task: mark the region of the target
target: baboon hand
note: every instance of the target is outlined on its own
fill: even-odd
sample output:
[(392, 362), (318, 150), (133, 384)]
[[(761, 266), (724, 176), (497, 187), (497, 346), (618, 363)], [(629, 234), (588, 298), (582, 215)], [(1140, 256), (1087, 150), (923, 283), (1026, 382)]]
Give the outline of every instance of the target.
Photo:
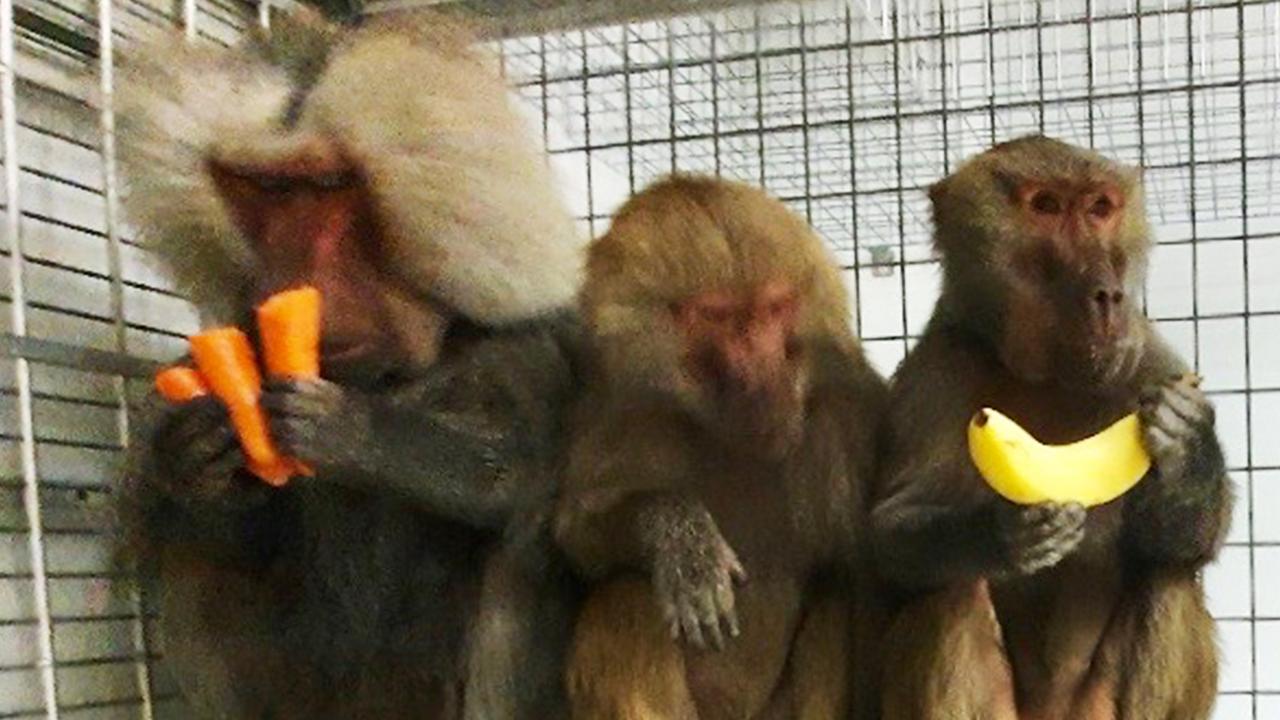
[(261, 487), (242, 472), (246, 463), (226, 409), (214, 396), (205, 396), (179, 404), (167, 406), (158, 420), (152, 439), (152, 448), (157, 466), (156, 480), (161, 491), (182, 503), (206, 507), (210, 505), (241, 505), (258, 501)]
[(1009, 564), (1019, 574), (1029, 575), (1057, 564), (1078, 546), (1084, 536), (1086, 511), (1081, 504), (1046, 502), (1028, 506), (1020, 506), (1002, 502), (997, 517), (1000, 534)]
[(290, 379), (270, 381), (263, 390), (262, 403), (268, 415), (272, 434), (282, 452), (312, 465), (319, 472), (348, 470), (365, 461), (364, 453), (368, 451), (371, 419), (371, 412), (363, 396), (349, 391), (337, 384), (321, 379)]
[(1199, 386), (1198, 377), (1188, 374), (1149, 388), (1141, 395), (1139, 414), (1142, 423), (1144, 443), (1162, 483), (1178, 483), (1193, 473), (1188, 472), (1196, 467), (1201, 452), (1213, 443), (1215, 417), (1214, 408)]
[(655, 593), (673, 639), (682, 637), (697, 648), (724, 648), (726, 631), (731, 638), (740, 634), (736, 612), (734, 586), (746, 581), (746, 574), (736, 554), (722, 536), (710, 514), (701, 505), (690, 503), (664, 503), (654, 508), (646, 524), (653, 539), (652, 580)]

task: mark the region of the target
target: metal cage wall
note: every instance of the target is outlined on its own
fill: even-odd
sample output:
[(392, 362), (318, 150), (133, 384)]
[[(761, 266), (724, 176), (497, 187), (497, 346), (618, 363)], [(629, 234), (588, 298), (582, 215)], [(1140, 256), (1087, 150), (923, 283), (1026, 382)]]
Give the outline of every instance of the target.
[[(892, 372), (929, 315), (939, 285), (923, 189), (965, 157), (1001, 139), (1039, 130), (1144, 166), (1158, 244), (1144, 301), (1148, 313), (1207, 379), (1240, 497), (1230, 544), (1206, 576), (1225, 660), (1217, 719), (1280, 720), (1280, 548), (1280, 322), (1280, 1), (1233, 0), (826, 0), (759, 7), (510, 38), (498, 43), (509, 75), (542, 131), (586, 233), (602, 232), (613, 209), (632, 191), (671, 169), (711, 171), (761, 184), (805, 214), (835, 250), (858, 302), (856, 322), (870, 355), (883, 372)], [(160, 27), (184, 27), (194, 42), (232, 43), (251, 23), (268, 21), (271, 5), (231, 0), (0, 0), (0, 101), (4, 170), (0, 251), (11, 277), (0, 297), (0, 637), (0, 718), (141, 718), (186, 716), (163, 667), (163, 647), (141, 602), (113, 581), (103, 542), (108, 484), (128, 440), (128, 400), (144, 390), (153, 363), (176, 356), (196, 317), (151, 265), (116, 209), (109, 50)], [(78, 76), (94, 69), (95, 85)]]
[(9, 281), (0, 292), (0, 559), (0, 718), (186, 718), (161, 662), (163, 643), (151, 630), (154, 614), (114, 574), (103, 535), (109, 527), (108, 490), (128, 440), (128, 400), (145, 391), (154, 362), (177, 356), (197, 322), (187, 303), (171, 291), (118, 214), (112, 108), (112, 48), (163, 28), (184, 27), (193, 42), (233, 43), (258, 16), (258, 7), (232, 0), (172, 3), (149, 0), (0, 0), (0, 110), (4, 159), (3, 230), (0, 246)]
[(1143, 304), (1162, 331), (1205, 376), (1240, 497), (1228, 548), (1205, 576), (1225, 658), (1217, 717), (1226, 720), (1280, 720), (1280, 500), (1280, 190), (1275, 174), (1280, 167), (1280, 3), (1140, 0), (866, 0), (777, 5), (508, 40), (503, 46), (507, 66), (527, 101), (541, 110), (550, 150), (572, 178), (590, 187), (576, 207), (588, 232), (599, 233), (626, 194), (674, 169), (714, 172), (761, 184), (806, 215), (837, 253), (858, 301), (857, 328), (874, 363), (889, 374), (927, 321), (938, 291), (939, 275), (932, 249), (925, 188), (966, 157), (1004, 139), (1039, 131), (1142, 165), (1158, 242)]

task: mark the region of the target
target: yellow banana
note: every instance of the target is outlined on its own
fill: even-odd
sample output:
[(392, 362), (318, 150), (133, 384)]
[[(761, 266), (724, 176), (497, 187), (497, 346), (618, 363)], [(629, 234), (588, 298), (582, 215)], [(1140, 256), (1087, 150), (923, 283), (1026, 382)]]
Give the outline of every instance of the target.
[(1043, 445), (1010, 418), (990, 408), (982, 408), (971, 420), (968, 429), (970, 455), (981, 475), (996, 492), (1015, 503), (1030, 504), (1041, 502), (1076, 502), (1088, 507), (1109, 502), (1132, 488), (1148, 471), (1152, 462), (1143, 446), (1139, 419), (1136, 414), (1130, 414), (1095, 435), (1067, 445)]

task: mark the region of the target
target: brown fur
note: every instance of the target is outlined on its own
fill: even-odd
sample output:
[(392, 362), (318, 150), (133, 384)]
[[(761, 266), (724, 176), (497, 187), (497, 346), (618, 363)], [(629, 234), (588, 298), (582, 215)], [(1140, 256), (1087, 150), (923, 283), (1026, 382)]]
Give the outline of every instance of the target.
[[(1149, 417), (1143, 409), (1144, 432), (1156, 462), (1152, 473), (1126, 496), (1088, 512), (1080, 535), (1049, 566), (1027, 571), (1011, 563), (1017, 541), (1002, 533), (1002, 518), (1021, 512), (992, 493), (968, 459), (965, 428), (973, 412), (986, 405), (1008, 414), (1044, 443), (1066, 443), (1091, 435), (1176, 383), (1186, 368), (1127, 299), (1116, 307), (1125, 329), (1114, 339), (1098, 341), (1091, 282), (1133, 298), (1142, 283), (1150, 241), (1138, 173), (1084, 150), (1044, 138), (1028, 138), (1001, 145), (979, 156), (931, 189), (939, 250), (943, 253), (945, 288), (926, 333), (896, 373), (891, 386), (890, 447), (873, 514), (873, 533), (883, 572), (902, 586), (904, 603), (887, 640), (885, 718), (897, 720), (1205, 720), (1213, 704), (1217, 680), (1213, 623), (1206, 611), (1197, 570), (1215, 555), (1227, 528), (1232, 496), (1206, 401), (1199, 401), (1185, 466), (1173, 466), (1152, 444)], [(1082, 231), (1028, 229), (1027, 221), (1058, 227), (1018, 205), (1017, 191), (1026, 184), (1063, 190), (1065, 198), (1090, 197), (1079, 187), (1118, 187), (1125, 203), (1118, 221)]]
[[(649, 596), (647, 584), (641, 580), (622, 580), (602, 586), (587, 599), (577, 621), (578, 632), (568, 664), (567, 677), (569, 694), (575, 699), (574, 717), (611, 718), (618, 720), (648, 720), (659, 718), (674, 720), (696, 720), (698, 714), (685, 679), (686, 665), (681, 648), (673, 642), (655, 604)], [(583, 628), (599, 628), (593, 633)]]
[[(569, 690), (574, 718), (842, 718), (852, 702), (869, 708), (867, 674), (875, 665), (867, 628), (853, 628), (853, 605), (870, 592), (859, 533), (864, 484), (872, 469), (883, 388), (850, 334), (849, 302), (836, 269), (819, 240), (801, 220), (760, 191), (740, 184), (695, 177), (675, 177), (653, 186), (624, 205), (609, 232), (590, 248), (582, 305), (591, 333), (597, 374), (581, 407), (556, 534), (577, 565), (599, 582), (579, 619), (569, 667)], [(762, 457), (757, 449), (713, 434), (714, 414), (701, 383), (684, 371), (682, 342), (669, 308), (699, 293), (755, 286), (779, 278), (793, 284), (802, 299), (795, 332), (805, 357), (799, 381), (807, 383), (799, 444), (781, 458)], [(649, 492), (680, 494), (703, 504), (751, 578), (735, 595), (743, 632), (721, 651), (693, 649), (670, 637), (647, 580), (627, 578), (627, 571), (645, 572), (640, 536), (648, 530), (609, 519), (629, 516), (625, 506)], [(788, 423), (792, 418), (770, 416), (767, 422)], [(851, 676), (859, 696), (851, 699)]]
[[(884, 720), (913, 720), (917, 718), (944, 717), (956, 720), (1017, 720), (1010, 672), (986, 582), (955, 587), (930, 595), (900, 613), (887, 633), (886, 678), (884, 685)], [(903, 668), (913, 668), (912, 674), (904, 678), (889, 674)]]

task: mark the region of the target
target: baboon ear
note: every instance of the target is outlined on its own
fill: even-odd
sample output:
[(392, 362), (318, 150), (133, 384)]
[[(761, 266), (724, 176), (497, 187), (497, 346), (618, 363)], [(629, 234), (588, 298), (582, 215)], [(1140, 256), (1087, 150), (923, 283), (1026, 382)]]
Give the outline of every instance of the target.
[(927, 189), (927, 193), (930, 201), (936, 206), (942, 198), (946, 196), (947, 192), (947, 180), (943, 179), (931, 184)]

